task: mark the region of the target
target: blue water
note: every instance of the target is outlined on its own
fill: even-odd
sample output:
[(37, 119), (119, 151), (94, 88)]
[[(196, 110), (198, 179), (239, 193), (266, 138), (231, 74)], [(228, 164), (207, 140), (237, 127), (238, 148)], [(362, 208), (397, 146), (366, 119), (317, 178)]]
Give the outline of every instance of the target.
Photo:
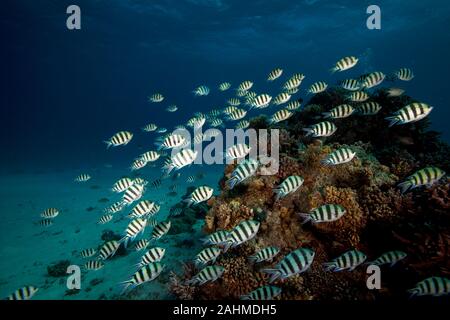
[[(98, 180), (93, 182), (106, 188), (126, 173), (135, 156), (154, 147), (155, 133), (144, 134), (139, 129), (150, 121), (169, 128), (185, 122), (197, 111), (205, 112), (225, 107), (224, 96), (217, 94), (217, 84), (228, 80), (234, 87), (243, 80), (253, 80), (261, 92), (270, 87), (265, 80), (269, 71), (276, 67), (284, 68), (285, 75), (300, 72), (306, 75), (302, 90), (319, 79), (334, 84), (338, 80), (373, 71), (382, 71), (388, 74), (402, 67), (412, 68), (416, 76), (412, 82), (400, 84), (408, 94), (435, 107), (430, 116), (432, 129), (442, 132), (444, 140), (450, 141), (450, 131), (448, 127), (450, 92), (448, 82), (450, 71), (450, 1), (437, 0), (432, 3), (421, 1), (377, 1), (382, 13), (382, 30), (368, 30), (366, 26), (366, 9), (373, 1), (279, 0), (275, 1), (203, 0), (134, 1), (130, 0), (77, 1), (71, 0), (2, 1), (0, 13), (2, 44), (0, 52), (1, 74), (0, 138), (2, 149), (0, 160), (2, 198), (9, 199), (2, 204), (2, 244), (2, 281), (12, 274), (18, 264), (27, 268), (34, 262), (26, 257), (29, 247), (34, 251), (44, 246), (29, 240), (26, 234), (36, 234), (34, 227), (23, 224), (38, 216), (42, 209), (55, 205), (86, 215), (85, 209), (107, 193), (64, 185), (82, 172), (98, 173)], [(41, 283), (46, 264), (66, 257), (66, 253), (77, 249), (77, 243), (71, 243), (68, 250), (61, 250), (40, 258), (44, 271), (22, 271), (30, 275), (26, 283), (18, 277), (7, 284), (1, 282), (1, 294), (6, 294), (23, 284), (34, 281)], [(360, 58), (359, 65), (344, 75), (330, 75), (329, 70), (339, 58), (353, 54)], [(132, 142), (124, 148), (106, 149), (103, 142), (121, 129), (135, 132)], [(69, 31), (66, 27), (66, 7), (75, 3), (81, 7), (82, 30)], [(206, 172), (211, 185), (216, 187), (224, 166), (187, 169), (183, 177), (198, 171)], [(85, 226), (85, 220), (64, 216), (71, 228), (97, 232), (88, 246), (97, 241), (99, 229), (93, 230)], [(203, 83), (213, 89), (209, 97), (193, 97), (192, 90)], [(46, 239), (45, 246), (57, 250), (59, 241), (70, 241), (73, 229), (67, 230), (56, 242)], [(161, 105), (147, 103), (147, 95), (160, 91), (166, 98)], [(64, 287), (42, 294), (40, 298), (62, 298)], [(159, 177), (159, 168), (146, 168), (146, 173), (153, 178)], [(164, 111), (168, 104), (175, 104), (180, 108), (175, 114)], [(120, 276), (101, 290), (112, 288), (127, 272), (122, 270)], [(12, 225), (19, 226), (12, 239), (8, 232)], [(164, 198), (165, 191), (150, 196)], [(129, 258), (122, 265), (132, 264), (135, 259)], [(99, 298), (101, 291), (87, 298)], [(118, 232), (123, 229), (121, 225), (114, 228)], [(10, 258), (17, 252), (16, 260)], [(305, 98), (304, 91), (298, 95)]]

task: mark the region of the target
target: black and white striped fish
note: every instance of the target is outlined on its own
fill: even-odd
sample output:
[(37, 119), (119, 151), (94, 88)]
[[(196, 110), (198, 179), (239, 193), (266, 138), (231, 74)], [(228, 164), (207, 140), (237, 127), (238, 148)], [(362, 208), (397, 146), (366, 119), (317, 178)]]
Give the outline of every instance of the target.
[(129, 205), (138, 200), (141, 198), (145, 190), (145, 187), (139, 184), (134, 184), (128, 188), (123, 195), (122, 200), (125, 205)]
[(445, 176), (446, 172), (437, 167), (430, 166), (424, 168), (417, 171), (413, 174), (408, 177), (401, 183), (398, 186), (401, 190), (402, 193), (404, 193), (415, 188), (423, 186), (431, 186)]
[(227, 242), (229, 234), (229, 232), (225, 230), (219, 230), (209, 235), (205, 238), (203, 240), (203, 244), (219, 245), (223, 245)]
[(419, 103), (415, 102), (417, 103), (412, 103), (406, 106), (395, 112), (393, 116), (387, 117), (386, 120), (390, 121), (389, 127), (396, 125), (400, 125), (415, 122), (424, 119), (432, 111), (433, 107), (427, 104), (423, 103)]
[(158, 129), (157, 125), (153, 123), (150, 123), (146, 125), (141, 129), (145, 132), (152, 132), (157, 130)]
[(80, 256), (83, 258), (89, 258), (93, 256), (97, 253), (97, 250), (94, 248), (87, 248), (89, 249), (85, 249), (80, 252)]
[(137, 241), (134, 246), (135, 250), (138, 251), (145, 249), (149, 244), (149, 240), (145, 239), (141, 239)]
[(107, 143), (107, 148), (110, 148), (111, 146), (115, 147), (123, 145), (127, 145), (131, 140), (133, 138), (133, 134), (131, 132), (127, 131), (120, 131), (112, 136), (109, 140), (105, 141), (106, 145)]
[(224, 252), (226, 252), (229, 248), (233, 248), (238, 246), (254, 238), (258, 231), (260, 226), (260, 222), (253, 220), (245, 220), (241, 222), (230, 231), (228, 235), (227, 242), (225, 245)]
[(226, 183), (230, 189), (233, 189), (235, 185), (242, 182), (255, 174), (259, 166), (259, 162), (257, 160), (253, 159), (247, 159), (240, 163), (232, 173), (230, 178)]
[(278, 111), (271, 116), (270, 121), (271, 124), (278, 123), (286, 120), (290, 118), (293, 114), (293, 112), (287, 109), (282, 109)]
[(223, 126), (223, 120), (218, 118), (214, 118), (210, 121), (210, 125), (213, 127), (218, 127)]
[(164, 96), (162, 94), (158, 93), (156, 93), (152, 94), (152, 95), (148, 97), (149, 102), (158, 103), (163, 101), (164, 100)]
[(285, 92), (281, 92), (273, 99), (273, 103), (276, 105), (279, 105), (285, 103), (289, 101), (291, 97), (291, 95)]
[(139, 285), (153, 280), (159, 276), (164, 269), (164, 265), (159, 262), (154, 262), (146, 265), (141, 268), (128, 280), (122, 283), (123, 287), (122, 293), (129, 289), (133, 289)]
[(241, 101), (237, 98), (233, 98), (235, 97), (228, 99), (227, 102), (230, 106), (232, 106), (236, 107), (240, 105), (241, 103)]
[(192, 183), (196, 181), (196, 177), (195, 175), (191, 175), (187, 177), (186, 182), (188, 183)]
[(41, 219), (41, 220), (37, 222), (37, 226), (38, 225), (42, 227), (47, 227), (52, 225), (53, 224), (53, 220), (51, 219), (45, 218), (47, 219)]
[(395, 77), (400, 80), (405, 81), (410, 81), (414, 78), (414, 74), (412, 70), (408, 68), (402, 68), (400, 69), (394, 73)]
[(91, 179), (91, 176), (88, 174), (81, 174), (75, 178), (75, 182), (86, 182)]
[(341, 72), (349, 69), (353, 67), (357, 64), (359, 60), (357, 57), (353, 56), (347, 56), (337, 61), (335, 65), (331, 70), (332, 73), (337, 72)]
[(160, 153), (151, 150), (144, 153), (139, 156), (139, 159), (143, 160), (146, 162), (152, 162), (157, 161), (160, 157)]
[(272, 96), (271, 96), (268, 94), (260, 94), (253, 99), (250, 106), (259, 109), (267, 108), (272, 100)]
[(361, 89), (359, 80), (353, 79), (345, 79), (341, 81), (340, 81), (339, 85), (343, 88), (349, 91), (356, 91)]
[(331, 118), (335, 119), (342, 118), (346, 118), (350, 116), (355, 110), (354, 110), (353, 106), (352, 106), (348, 104), (342, 104), (335, 107), (328, 112), (323, 113), (324, 118)]
[(411, 297), (416, 295), (419, 296), (441, 296), (446, 295), (450, 293), (450, 279), (442, 277), (430, 277), (417, 283), (415, 287), (407, 291), (411, 293)]
[(252, 88), (253, 84), (253, 82), (248, 80), (246, 80), (239, 84), (239, 85), (237, 89), (239, 91), (247, 91)]
[(131, 165), (130, 168), (132, 171), (136, 171), (140, 169), (141, 169), (147, 165), (147, 161), (146, 161), (142, 159), (135, 159)]
[(272, 261), (274, 257), (278, 255), (280, 251), (279, 247), (270, 246), (260, 250), (256, 253), (255, 254), (250, 256), (249, 259), (252, 262), (258, 263), (266, 261)]
[(220, 130), (215, 128), (210, 128), (206, 130), (203, 135), (203, 141), (211, 141), (212, 138), (219, 136), (222, 134)]
[(282, 75), (283, 71), (281, 68), (275, 68), (268, 74), (267, 81), (273, 81), (277, 79)]
[(152, 231), (152, 235), (151, 236), (152, 240), (158, 240), (168, 232), (171, 226), (171, 222), (169, 221), (162, 221), (156, 225)]
[(176, 112), (178, 109), (179, 108), (175, 105), (169, 105), (166, 109), (166, 111), (171, 112)]
[(120, 193), (123, 192), (133, 185), (133, 180), (128, 177), (125, 177), (120, 179), (113, 185), (111, 190), (114, 192)]
[(223, 113), (227, 115), (229, 115), (233, 112), (240, 109), (236, 108), (238, 107), (233, 106), (229, 106), (225, 108), (224, 107)]
[(219, 116), (220, 116), (221, 112), (221, 111), (217, 109), (213, 109), (209, 111), (208, 114), (208, 118), (215, 118)]
[(159, 148), (162, 149), (171, 149), (181, 147), (187, 143), (186, 138), (184, 135), (178, 134), (170, 134), (164, 139)]
[(294, 175), (286, 178), (278, 187), (273, 190), (276, 194), (276, 200), (278, 200), (283, 197), (296, 191), (303, 184), (304, 180), (303, 178), (299, 176)]
[(251, 149), (248, 145), (244, 143), (240, 143), (232, 146), (227, 149), (225, 155), (226, 159), (229, 160), (240, 159), (245, 157), (250, 153)]
[(376, 115), (382, 108), (382, 107), (379, 103), (371, 101), (372, 102), (366, 102), (358, 105), (356, 109), (356, 113), (360, 115), (367, 116), (372, 115)]
[(328, 84), (322, 81), (318, 81), (320, 82), (316, 82), (311, 85), (308, 90), (307, 89), (308, 94), (315, 94), (320, 93), (326, 90), (328, 86)]
[(30, 300), (36, 293), (39, 289), (37, 287), (31, 286), (26, 286), (19, 289), (18, 289), (8, 296), (8, 300)]
[(206, 186), (201, 186), (197, 188), (196, 188), (185, 201), (186, 203), (187, 201), (188, 206), (192, 205), (196, 205), (200, 203), (204, 202), (208, 200), (212, 197), (214, 191), (212, 187)]
[(237, 108), (237, 109), (233, 111), (229, 114), (227, 118), (228, 120), (232, 120), (234, 121), (239, 120), (245, 117), (247, 113), (247, 111), (246, 110)]
[(54, 218), (58, 216), (60, 212), (59, 209), (55, 208), (46, 208), (40, 215), (40, 217), (50, 219)]
[(147, 225), (151, 227), (155, 227), (158, 223), (158, 222), (155, 218), (149, 217), (151, 218), (147, 218)]
[(264, 269), (261, 271), (272, 275), (268, 282), (271, 283), (278, 279), (284, 280), (289, 277), (294, 275), (299, 274), (307, 270), (311, 265), (313, 261), (315, 254), (313, 250), (306, 248), (300, 248), (291, 252), (287, 255), (272, 269)]
[(153, 180), (150, 185), (151, 185), (152, 188), (159, 188), (161, 186), (162, 182), (162, 180), (158, 178), (158, 179)]
[(376, 86), (382, 83), (386, 77), (386, 76), (384, 73), (380, 72), (374, 72), (365, 76), (363, 81), (361, 83), (361, 87), (364, 88), (368, 89)]
[(113, 215), (111, 214), (106, 214), (102, 216), (101, 216), (98, 222), (98, 224), (105, 224), (109, 222), (113, 219)]
[(339, 219), (346, 213), (346, 209), (340, 205), (334, 204), (326, 204), (312, 210), (310, 213), (300, 213), (299, 215), (304, 219), (303, 223), (306, 223), (310, 221), (314, 223), (330, 222), (335, 221)]
[(204, 268), (191, 279), (187, 281), (188, 286), (189, 285), (202, 285), (208, 282), (213, 282), (217, 280), (217, 279), (221, 277), (225, 270), (225, 268), (221, 266), (215, 265), (211, 266), (208, 266)]
[(290, 89), (285, 89), (285, 91), (284, 92), (292, 96), (293, 95), (297, 93), (298, 93), (299, 89), (298, 87)]
[(355, 157), (356, 153), (352, 149), (345, 147), (343, 147), (336, 150), (329, 154), (326, 158), (321, 161), (322, 164), (327, 165), (336, 165), (343, 164), (349, 162)]
[(202, 264), (205, 265), (211, 262), (214, 264), (221, 252), (221, 249), (216, 247), (210, 247), (204, 249), (197, 254), (194, 262), (198, 265)]
[(109, 213), (116, 213), (120, 211), (124, 208), (125, 204), (121, 201), (114, 203), (108, 207), (104, 209), (104, 212)]
[(160, 208), (160, 206), (154, 202), (149, 200), (142, 200), (133, 208), (128, 216), (130, 218), (138, 218), (146, 216), (152, 216), (158, 212)]
[(299, 109), (301, 106), (301, 102), (298, 100), (292, 100), (294, 101), (290, 101), (286, 106), (286, 109), (293, 111)]
[(248, 120), (242, 120), (238, 122), (235, 127), (237, 129), (245, 129), (249, 127), (250, 123)]
[(286, 81), (283, 85), (282, 88), (285, 90), (291, 90), (296, 88), (300, 86), (302, 81), (302, 79), (298, 77), (292, 77)]
[(194, 95), (197, 96), (207, 96), (210, 92), (210, 88), (205, 85), (201, 85), (193, 90)]
[(369, 95), (366, 92), (362, 91), (355, 91), (348, 95), (348, 99), (353, 102), (363, 102), (369, 99)]
[(142, 267), (151, 263), (157, 262), (161, 261), (165, 254), (166, 249), (161, 247), (154, 247), (150, 249), (142, 256), (140, 261), (137, 266), (141, 268)]
[(273, 300), (273, 299), (281, 294), (282, 290), (281, 288), (274, 286), (267, 285), (258, 288), (246, 295), (241, 296), (240, 299), (243, 300)]
[(99, 259), (102, 260), (106, 260), (114, 255), (118, 249), (120, 245), (119, 241), (113, 240), (105, 243), (104, 244), (100, 249), (99, 252)]
[(137, 184), (139, 185), (146, 186), (148, 183), (148, 181), (140, 177), (138, 177), (133, 180), (133, 184)]
[(104, 263), (102, 261), (96, 260), (88, 260), (84, 265), (85, 269), (87, 270), (91, 270), (96, 271), (104, 267)]
[(367, 264), (381, 266), (379, 265), (390, 264), (391, 267), (401, 260), (403, 260), (407, 255), (405, 252), (396, 250), (397, 251), (391, 251), (384, 253), (372, 262), (368, 262)]
[(324, 266), (327, 271), (331, 271), (338, 272), (343, 270), (347, 270), (352, 271), (358, 266), (362, 264), (366, 260), (367, 256), (360, 251), (356, 250), (350, 250), (330, 262), (325, 263)]
[(231, 83), (227, 82), (222, 82), (224, 83), (219, 84), (219, 89), (220, 91), (224, 91), (228, 90), (231, 86)]
[(304, 128), (303, 130), (307, 132), (306, 136), (312, 135), (312, 137), (328, 137), (332, 135), (336, 132), (337, 128), (335, 124), (331, 122), (327, 121), (325, 121), (316, 124), (309, 128)]
[(132, 240), (139, 234), (143, 233), (145, 230), (147, 223), (147, 219), (140, 218), (136, 218), (129, 223), (125, 231), (125, 236), (118, 242), (123, 242), (128, 240)]
[(190, 149), (185, 149), (181, 150), (170, 158), (168, 162), (164, 165), (163, 170), (164, 168), (167, 172), (168, 175), (173, 169), (178, 170), (193, 163), (197, 157), (198, 151), (194, 151)]

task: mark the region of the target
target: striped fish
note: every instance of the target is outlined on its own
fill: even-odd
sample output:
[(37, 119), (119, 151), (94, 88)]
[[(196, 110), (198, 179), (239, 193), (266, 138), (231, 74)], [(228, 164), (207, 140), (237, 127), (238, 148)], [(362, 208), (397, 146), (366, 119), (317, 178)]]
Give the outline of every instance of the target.
[(349, 162), (355, 157), (356, 153), (351, 149), (346, 147), (342, 147), (329, 154), (326, 158), (321, 161), (322, 164), (327, 165), (336, 165), (343, 164)]
[(144, 186), (146, 186), (148, 183), (149, 182), (145, 180), (142, 178), (138, 177), (133, 180), (133, 184)]
[(37, 224), (42, 227), (47, 227), (52, 225), (53, 224), (53, 220), (51, 219), (43, 219), (39, 221), (38, 220)]
[(243, 300), (273, 300), (273, 299), (281, 294), (282, 290), (281, 288), (274, 286), (267, 285), (265, 286), (260, 287), (246, 295), (241, 296), (240, 299)]
[(282, 89), (287, 90), (291, 90), (296, 88), (300, 86), (302, 81), (302, 79), (297, 77), (292, 77), (289, 79), (283, 84)]
[(301, 105), (301, 102), (298, 100), (293, 100), (295, 101), (291, 101), (286, 105), (286, 109), (293, 111), (299, 109)]
[(351, 105), (347, 104), (342, 104), (335, 107), (328, 112), (323, 113), (324, 118), (331, 118), (335, 119), (342, 118), (346, 118), (350, 116), (355, 110), (354, 109)]
[(188, 178), (186, 180), (187, 183), (191, 183), (195, 182), (196, 178), (196, 176), (194, 175), (190, 175), (192, 176), (188, 176)]
[(180, 147), (186, 144), (186, 139), (184, 135), (178, 134), (171, 134), (165, 138), (161, 144), (159, 148), (162, 149), (171, 149), (175, 148)]
[(88, 174), (81, 174), (75, 178), (75, 182), (86, 182), (91, 179), (91, 176)]
[(158, 93), (156, 93), (152, 94), (152, 95), (148, 97), (149, 102), (158, 103), (163, 101), (164, 100), (164, 96), (162, 94)]
[(349, 69), (353, 67), (357, 64), (359, 60), (357, 57), (353, 56), (347, 56), (337, 61), (335, 65), (331, 70), (332, 73), (337, 72), (341, 72)]
[(151, 234), (152, 240), (158, 240), (168, 232), (171, 226), (171, 222), (169, 221), (164, 221), (157, 224), (152, 231), (152, 236)]
[(384, 253), (372, 262), (368, 262), (367, 264), (381, 266), (379, 265), (390, 264), (391, 267), (401, 260), (403, 260), (407, 255), (405, 252), (401, 251), (391, 251)]
[(273, 102), (275, 105), (279, 105), (285, 103), (289, 101), (291, 97), (292, 96), (285, 92), (280, 92), (273, 100)]
[(220, 254), (221, 253), (221, 249), (216, 247), (210, 247), (204, 249), (197, 254), (194, 262), (195, 262), (196, 266), (201, 264), (205, 265), (211, 262), (214, 264), (217, 258)]
[(223, 120), (218, 118), (215, 118), (211, 120), (210, 123), (212, 127), (219, 127), (223, 125)]
[(336, 132), (337, 128), (335, 124), (331, 122), (327, 121), (325, 121), (314, 125), (311, 127), (302, 129), (307, 132), (306, 136), (312, 135), (312, 137), (328, 137), (332, 135)]
[(151, 187), (154, 188), (158, 188), (160, 187), (162, 183), (161, 179), (158, 178), (158, 179), (153, 180), (151, 183)]
[(431, 112), (433, 108), (427, 104), (423, 103), (412, 103), (408, 105), (395, 112), (393, 116), (387, 117), (386, 120), (390, 121), (389, 127), (396, 125), (400, 125), (415, 122), (425, 118)]
[(229, 106), (225, 108), (224, 107), (223, 113), (227, 115), (229, 115), (237, 110), (240, 110), (237, 107), (233, 106)]
[(276, 194), (276, 200), (278, 200), (283, 197), (296, 191), (303, 184), (304, 180), (303, 178), (299, 176), (294, 175), (286, 178), (278, 187), (273, 190)]
[(147, 151), (139, 156), (139, 160), (140, 159), (146, 162), (152, 162), (156, 161), (160, 158), (160, 154), (158, 152), (154, 151)]
[(140, 251), (144, 249), (149, 245), (149, 241), (146, 239), (142, 239), (138, 240), (134, 246), (134, 247), (136, 251)]
[(90, 260), (85, 263), (84, 268), (87, 270), (91, 270), (96, 271), (104, 267), (104, 263), (102, 261), (96, 260)]
[(104, 243), (104, 245), (100, 248), (99, 253), (99, 259), (101, 260), (105, 260), (112, 257), (116, 252), (120, 245), (121, 244), (117, 241), (114, 240)]
[(424, 280), (417, 283), (415, 287), (407, 291), (411, 293), (411, 297), (416, 295), (419, 296), (425, 296), (429, 295), (434, 296), (441, 296), (446, 295), (450, 293), (450, 279), (442, 277), (429, 277)]
[(142, 200), (133, 208), (128, 216), (130, 218), (139, 218), (145, 216), (152, 216), (158, 212), (160, 208), (160, 206), (154, 202), (149, 200)]
[(147, 225), (151, 227), (155, 227), (158, 223), (158, 221), (156, 219), (152, 218), (147, 218)]
[(166, 111), (171, 112), (176, 112), (178, 109), (179, 108), (175, 105), (171, 105), (167, 107), (166, 110)]
[(397, 79), (404, 81), (410, 81), (414, 78), (414, 74), (412, 70), (408, 68), (402, 68), (400, 69), (394, 73)]
[(112, 136), (109, 140), (105, 141), (103, 141), (107, 144), (107, 148), (110, 148), (111, 146), (115, 147), (123, 145), (123, 146), (128, 144), (131, 140), (133, 138), (133, 134), (131, 132), (127, 131), (120, 131)]
[(193, 94), (196, 96), (206, 96), (210, 93), (210, 89), (206, 86), (205, 85), (201, 85), (193, 90)]
[(125, 177), (120, 179), (113, 185), (111, 190), (114, 192), (119, 193), (123, 192), (133, 185), (133, 180), (127, 177)]
[(272, 261), (274, 257), (278, 255), (280, 251), (280, 249), (276, 247), (272, 246), (264, 248), (249, 257), (249, 261), (253, 262), (258, 263), (266, 261)]
[(198, 204), (204, 202), (208, 200), (212, 197), (214, 191), (212, 187), (206, 186), (201, 186), (197, 188), (196, 188), (185, 201), (188, 205), (189, 206)]
[(282, 75), (283, 71), (281, 68), (275, 68), (268, 74), (267, 81), (269, 81), (271, 82), (277, 79)]
[(260, 222), (253, 220), (244, 220), (231, 230), (228, 235), (227, 242), (225, 245), (224, 252), (226, 252), (229, 248), (233, 248), (238, 246), (254, 238), (258, 231), (260, 226)]
[(125, 205), (129, 205), (138, 200), (141, 198), (145, 190), (145, 187), (139, 184), (134, 184), (128, 188), (123, 195), (122, 200)]
[(413, 174), (405, 179), (406, 180), (398, 185), (402, 193), (404, 193), (415, 188), (423, 186), (431, 186), (445, 176), (446, 172), (436, 167), (430, 166), (431, 167), (426, 167), (417, 171)]
[(369, 115), (374, 115), (378, 113), (381, 109), (382, 107), (379, 103), (375, 102), (367, 102), (365, 103), (359, 104), (356, 109), (356, 112), (360, 115), (366, 116)]
[(147, 223), (147, 219), (140, 218), (136, 218), (129, 223), (125, 231), (125, 236), (118, 242), (123, 242), (129, 240), (129, 239), (133, 240), (137, 235), (143, 233), (145, 230)]
[(161, 261), (165, 254), (166, 249), (161, 247), (155, 247), (150, 249), (142, 256), (140, 261), (137, 266), (141, 268), (142, 267), (151, 263), (157, 262)]
[(217, 280), (217, 279), (221, 277), (225, 270), (225, 268), (221, 266), (215, 265), (211, 266), (208, 266), (204, 268), (191, 279), (187, 281), (188, 286), (189, 285), (202, 285), (208, 282), (213, 282)]
[(282, 109), (274, 113), (270, 119), (270, 123), (272, 124), (281, 122), (286, 120), (290, 118), (293, 114), (294, 113), (287, 109)]
[(154, 262), (144, 266), (137, 271), (130, 279), (126, 281), (121, 283), (123, 287), (122, 293), (129, 289), (133, 289), (139, 285), (153, 280), (159, 276), (164, 269), (164, 265), (159, 262)]
[(251, 149), (247, 144), (243, 143), (239, 144), (237, 144), (230, 147), (226, 150), (225, 156), (227, 160), (231, 160), (244, 158), (245, 157), (250, 153)]
[(171, 157), (168, 162), (164, 165), (163, 170), (164, 168), (167, 172), (168, 175), (173, 169), (178, 170), (193, 163), (197, 157), (198, 151), (194, 151), (190, 149), (183, 149)]
[(334, 204), (326, 204), (312, 210), (310, 213), (300, 213), (299, 215), (304, 219), (303, 223), (306, 223), (310, 221), (313, 223), (331, 222), (339, 219), (346, 213), (346, 209), (340, 205)]
[(238, 98), (231, 98), (227, 101), (229, 105), (237, 107), (238, 106), (242, 103), (241, 102)]
[(290, 95), (294, 95), (294, 94), (298, 93), (299, 89), (297, 86), (296, 88), (288, 89), (287, 88), (284, 92)]
[(105, 224), (109, 222), (113, 219), (113, 215), (109, 214), (104, 214), (106, 215), (101, 216), (98, 222), (96, 223), (101, 224)]
[(328, 86), (327, 83), (326, 83), (322, 81), (318, 81), (320, 82), (316, 82), (311, 85), (308, 90), (307, 89), (308, 94), (315, 94), (320, 93), (326, 90)]
[(8, 296), (8, 300), (30, 300), (35, 294), (39, 289), (33, 286), (26, 286), (19, 289), (18, 289)]
[(59, 209), (55, 208), (46, 208), (40, 215), (40, 217), (50, 219), (54, 218), (59, 215), (60, 212)]
[(355, 91), (348, 95), (348, 99), (353, 102), (363, 102), (369, 99), (369, 95), (366, 92), (362, 91)]
[(250, 123), (248, 120), (242, 120), (238, 122), (235, 127), (237, 129), (245, 129), (249, 127)]
[(94, 248), (87, 248), (89, 249), (85, 249), (80, 252), (80, 256), (83, 258), (89, 258), (93, 256), (97, 253), (97, 250)]
[(382, 83), (386, 77), (384, 73), (380, 72), (373, 72), (364, 77), (364, 79), (361, 84), (361, 87), (364, 88), (368, 89), (376, 86)]
[(192, 118), (188, 121), (187, 125), (196, 129), (198, 129), (202, 127), (205, 123), (206, 121), (206, 117), (202, 115), (198, 115)]
[(353, 79), (343, 79), (339, 84), (341, 87), (349, 91), (356, 91), (361, 89), (359, 80)]
[(267, 94), (261, 94), (257, 96), (252, 100), (251, 106), (258, 109), (262, 109), (268, 107), (270, 103), (272, 100), (272, 96), (271, 96)]
[(367, 256), (360, 251), (354, 250), (350, 250), (330, 262), (325, 263), (324, 266), (327, 271), (331, 271), (338, 272), (343, 270), (347, 270), (351, 271), (355, 269), (356, 267), (360, 265), (366, 260)]
[(225, 230), (219, 230), (209, 235), (205, 238), (203, 240), (203, 244), (208, 245), (206, 244), (217, 245), (221, 245), (225, 244), (228, 240), (229, 234), (229, 232)]
[(287, 255), (272, 269), (264, 269), (261, 271), (272, 275), (268, 282), (271, 283), (278, 279), (283, 280), (294, 275), (299, 274), (307, 270), (311, 265), (313, 261), (315, 254), (313, 250), (306, 248), (300, 248), (291, 252)]
[(146, 125), (141, 129), (145, 132), (151, 132), (156, 131), (158, 127), (157, 126), (157, 125), (153, 123), (150, 123)]
[(200, 132), (198, 133), (194, 136), (194, 145), (201, 144), (203, 141), (203, 133)]
[(224, 83), (219, 84), (219, 89), (220, 91), (224, 91), (228, 90), (231, 86), (231, 83), (227, 82), (222, 82)]
[(116, 213), (120, 211), (124, 208), (125, 204), (121, 201), (120, 202), (116, 202), (114, 203), (110, 206), (104, 209), (105, 212), (110, 213)]
[(220, 136), (222, 134), (220, 130), (215, 128), (211, 128), (207, 130), (204, 133), (203, 137), (203, 141), (212, 141), (210, 140), (214, 137)]
[(232, 173), (230, 178), (226, 183), (230, 189), (233, 189), (235, 185), (242, 182), (255, 174), (259, 166), (259, 162), (257, 160), (253, 159), (247, 159), (240, 163), (235, 169)]
[(245, 117), (247, 113), (247, 111), (243, 109), (236, 109), (236, 110), (230, 113), (227, 118), (229, 120), (234, 120), (232, 121), (239, 120)]
[(252, 88), (253, 84), (253, 82), (251, 81), (246, 80), (239, 84), (238, 89), (236, 90), (243, 91), (247, 91)]
[(136, 171), (140, 169), (141, 169), (147, 165), (147, 162), (145, 160), (139, 159), (135, 159), (131, 165), (130, 168), (132, 171)]
[(216, 109), (214, 109), (210, 111), (209, 110), (208, 117), (212, 118), (216, 118), (217, 117), (221, 114), (220, 110)]

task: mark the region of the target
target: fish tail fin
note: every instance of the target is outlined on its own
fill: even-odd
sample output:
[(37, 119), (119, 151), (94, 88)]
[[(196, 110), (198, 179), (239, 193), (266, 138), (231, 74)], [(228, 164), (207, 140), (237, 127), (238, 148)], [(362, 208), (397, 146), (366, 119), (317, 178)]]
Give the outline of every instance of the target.
[(107, 149), (109, 149), (112, 145), (111, 141), (102, 141), (107, 145)]
[(338, 68), (336, 66), (331, 68), (330, 67), (329, 71), (332, 75), (333, 74), (338, 71)]
[(407, 181), (400, 183), (397, 187), (401, 189), (401, 192), (402, 194), (406, 192), (410, 189), (411, 189), (412, 185), (411, 182)]
[(389, 127), (392, 127), (394, 125), (399, 124), (397, 123), (401, 120), (397, 117), (399, 116), (392, 116), (384, 118), (390, 122), (389, 125)]
[(226, 183), (229, 188), (229, 189), (233, 189), (234, 187), (238, 182), (238, 178), (236, 177), (231, 177)]
[(312, 134), (313, 132), (314, 131), (310, 128), (303, 128), (302, 130), (306, 132), (306, 136), (308, 136)]
[(281, 275), (281, 273), (278, 269), (274, 269), (266, 268), (268, 269), (263, 269), (259, 272), (268, 273), (270, 276), (269, 283), (271, 283), (278, 279)]
[(251, 299), (250, 295), (246, 294), (248, 295), (244, 295), (240, 296), (240, 300), (251, 300)]
[(325, 112), (323, 114), (322, 112), (322, 116), (325, 118), (327, 118), (331, 117), (331, 112)]
[(335, 271), (337, 267), (335, 262), (327, 262), (323, 264), (323, 268), (324, 267), (326, 271)]
[(303, 219), (302, 224), (306, 224), (307, 222), (312, 221), (311, 215), (308, 213), (298, 213), (299, 216)]

